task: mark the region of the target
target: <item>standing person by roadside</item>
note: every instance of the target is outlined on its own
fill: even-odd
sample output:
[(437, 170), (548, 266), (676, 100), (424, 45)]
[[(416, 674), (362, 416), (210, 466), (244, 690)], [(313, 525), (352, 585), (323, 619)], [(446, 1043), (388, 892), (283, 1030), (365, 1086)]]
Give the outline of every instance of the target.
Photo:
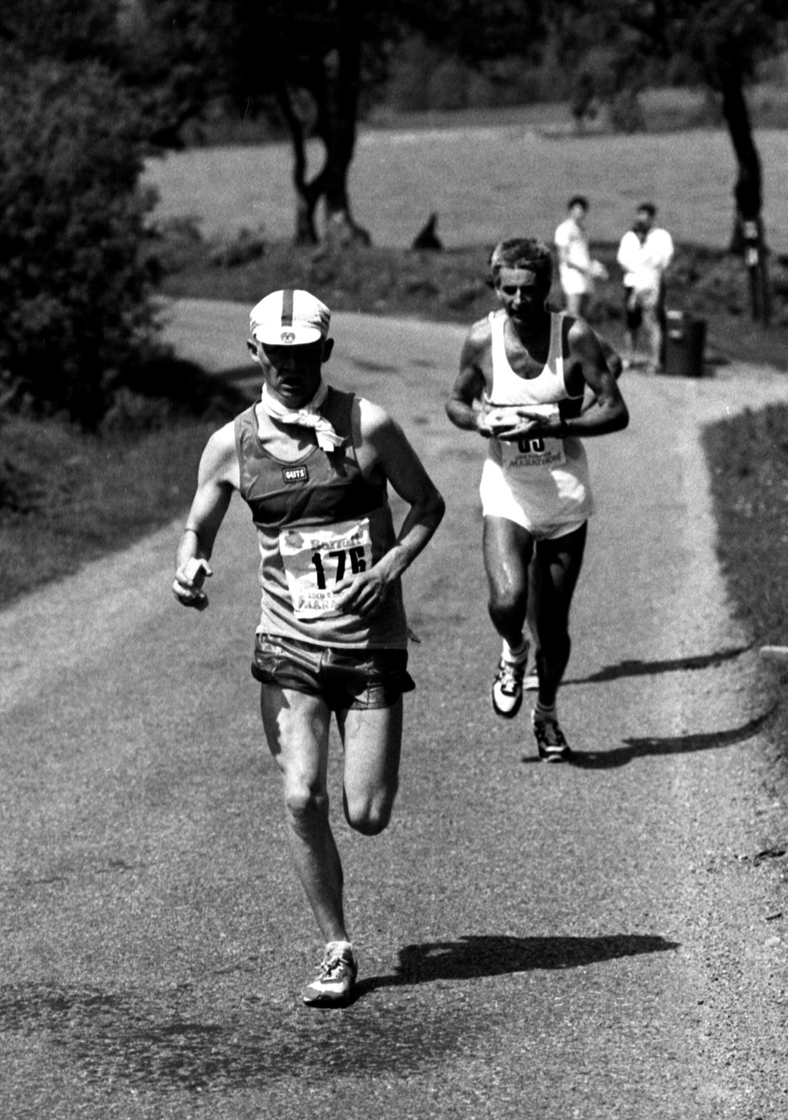
[[(371, 836), (387, 827), (397, 789), (402, 729), (403, 694), (415, 687), (407, 671), (407, 629), (399, 578), (428, 542), (443, 516), (444, 502), (400, 428), (378, 405), (325, 384), (321, 368), (332, 352), (328, 307), (304, 290), (283, 290), (268, 295), (251, 310), (249, 349), (262, 374), (262, 399), (210, 437), (200, 463), (197, 489), (177, 554), (173, 591), (183, 606), (206, 606), (201, 579), (212, 574), (209, 562), (217, 533), (235, 491), (248, 503), (259, 536), (262, 612), (256, 634), (252, 673), (261, 685), (261, 712), (267, 743), (282, 773), (288, 838), (292, 857), (326, 946), (318, 977), (304, 989), (303, 1000), (313, 1006), (342, 1006), (351, 998), (358, 966), (343, 912), (343, 870), (330, 825), (326, 784), (329, 728), (333, 712), (344, 747), (343, 804), (349, 826)], [(387, 492), (389, 483), (409, 507), (399, 532), (395, 533)]]
[(622, 269), (625, 300), (626, 355), (625, 366), (631, 366), (635, 360), (638, 335), (641, 327), (646, 334), (647, 356), (646, 373), (658, 373), (662, 366), (665, 307), (665, 273), (673, 260), (674, 246), (670, 234), (664, 229), (653, 226), (657, 208), (648, 201), (638, 207), (633, 227), (623, 235), (618, 249), (617, 260)]
[(559, 265), (559, 277), (568, 315), (586, 317), (595, 279), (606, 279), (607, 273), (602, 263), (592, 260), (585, 224), (589, 208), (588, 199), (580, 194), (571, 198), (567, 204), (568, 216), (556, 229), (554, 236)]
[[(587, 461), (580, 436), (599, 436), (627, 427), (628, 411), (597, 334), (582, 320), (550, 312), (545, 305), (551, 287), (552, 257), (549, 247), (535, 239), (518, 237), (501, 241), (490, 258), (493, 285), (502, 308), (474, 324), (463, 346), (459, 374), (447, 405), (448, 416), (457, 427), (479, 433), (489, 444), (480, 487), (483, 513), (483, 552), (489, 587), (489, 613), (504, 645), (492, 688), (492, 705), (496, 715), (513, 719), (521, 705), (529, 643), (524, 631), (528, 620), (538, 642), (537, 667), (539, 686), (531, 722), (540, 757), (548, 761), (564, 760), (572, 753), (558, 723), (556, 697), (571, 651), (568, 624), (572, 598), (581, 569), (589, 517), (593, 507)], [(595, 397), (593, 405), (582, 410), (587, 389)]]

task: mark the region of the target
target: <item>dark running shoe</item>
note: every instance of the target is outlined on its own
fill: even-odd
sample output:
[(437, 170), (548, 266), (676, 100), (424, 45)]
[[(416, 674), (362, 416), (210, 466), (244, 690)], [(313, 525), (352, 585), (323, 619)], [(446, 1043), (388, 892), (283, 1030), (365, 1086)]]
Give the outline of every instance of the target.
[(532, 726), (538, 749), (539, 757), (548, 762), (562, 762), (571, 757), (572, 752), (557, 722), (553, 720), (537, 720), (534, 715), (532, 719)]
[(340, 947), (341, 943), (331, 942), (326, 945), (325, 954), (316, 979), (306, 986), (303, 992), (303, 1002), (309, 1006), (327, 1008), (346, 1006), (350, 1000), (358, 971), (357, 961), (352, 948)]

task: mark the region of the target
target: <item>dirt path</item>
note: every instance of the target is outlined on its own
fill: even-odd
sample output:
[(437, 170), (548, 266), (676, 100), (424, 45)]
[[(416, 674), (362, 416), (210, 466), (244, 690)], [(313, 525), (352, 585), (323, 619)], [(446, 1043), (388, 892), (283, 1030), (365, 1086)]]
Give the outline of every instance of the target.
[[(419, 690), (410, 698), (401, 795), (391, 830), (374, 842), (339, 831), (364, 979), (359, 1002), (341, 1015), (314, 1016), (293, 999), (319, 948), (283, 851), (278, 782), (260, 739), (247, 657), (255, 610), (254, 541), (246, 515), (234, 505), (216, 553), (209, 612), (177, 611), (168, 589), (176, 526), (0, 613), (3, 826), (0, 1020), (5, 1058), (0, 1110), (10, 1117), (228, 1117), (516, 1118), (606, 1120), (783, 1117), (786, 1107), (785, 860), (758, 856), (784, 838), (785, 816), (760, 730), (764, 716), (754, 691), (755, 657), (731, 619), (718, 569), (699, 426), (731, 409), (785, 398), (785, 381), (764, 371), (729, 367), (702, 382), (629, 376), (624, 385), (634, 421), (626, 434), (588, 443), (599, 504), (573, 620), (574, 652), (562, 698), (562, 720), (581, 753), (575, 767), (536, 765), (525, 719), (502, 725), (489, 712), (488, 688), (497, 648), (485, 611), (477, 493), (482, 447), (444, 420), (442, 408), (463, 332), (453, 327), (336, 315), (332, 376), (383, 402), (400, 418), (446, 494), (450, 512), (430, 551), (406, 578), (411, 622), (423, 640), (411, 653)], [(170, 328), (187, 356), (201, 356), (218, 370), (240, 365), (246, 317), (244, 308), (183, 303)]]

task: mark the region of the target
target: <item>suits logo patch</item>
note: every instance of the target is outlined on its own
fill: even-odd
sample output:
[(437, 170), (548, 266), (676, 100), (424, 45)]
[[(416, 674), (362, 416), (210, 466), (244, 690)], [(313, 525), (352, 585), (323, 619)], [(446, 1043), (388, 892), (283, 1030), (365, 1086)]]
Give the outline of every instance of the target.
[(295, 483), (308, 481), (309, 476), (307, 467), (303, 465), (300, 466), (288, 467), (282, 469), (283, 478), (285, 483)]

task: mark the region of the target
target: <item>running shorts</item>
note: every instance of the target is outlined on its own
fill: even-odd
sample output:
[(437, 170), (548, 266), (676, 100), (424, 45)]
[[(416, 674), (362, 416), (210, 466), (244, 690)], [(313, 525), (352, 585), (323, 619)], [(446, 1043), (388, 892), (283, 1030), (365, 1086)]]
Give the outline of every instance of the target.
[(257, 633), (251, 670), (253, 676), (262, 684), (276, 684), (281, 687), (321, 697), (332, 711), (356, 709), (375, 709), (391, 707), (404, 693), (415, 689), (415, 684), (407, 671), (408, 651), (403, 649), (379, 648), (348, 649), (317, 645), (285, 637)]

